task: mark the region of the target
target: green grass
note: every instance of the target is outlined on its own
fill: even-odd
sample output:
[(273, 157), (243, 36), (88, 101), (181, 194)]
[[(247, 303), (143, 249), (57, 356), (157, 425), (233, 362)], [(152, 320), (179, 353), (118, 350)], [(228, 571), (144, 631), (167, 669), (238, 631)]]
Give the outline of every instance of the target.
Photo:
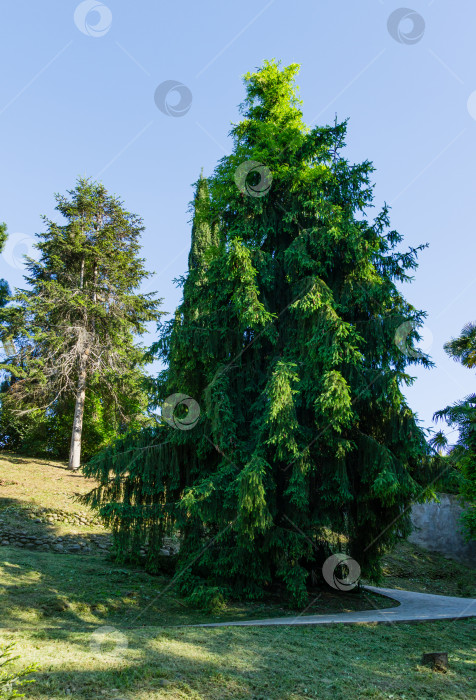
[[(191, 609), (176, 594), (167, 576), (151, 576), (137, 568), (116, 565), (102, 554), (72, 555), (0, 546), (0, 643), (16, 642), (21, 658), (15, 662), (17, 669), (36, 662), (39, 666), (35, 683), (26, 687), (27, 697), (42, 700), (77, 699), (144, 700), (178, 698), (213, 700), (327, 698), (334, 700), (354, 698), (394, 698), (399, 700), (427, 698), (464, 699), (476, 696), (476, 633), (474, 619), (433, 623), (315, 627), (238, 628), (208, 629), (179, 626), (213, 620), (246, 619), (297, 614), (284, 608), (278, 597), (256, 604), (229, 603), (224, 609), (209, 614)], [(37, 523), (28, 518), (28, 506), (43, 504), (47, 507), (73, 513), (86, 510), (74, 502), (74, 493), (84, 493), (92, 484), (66, 472), (63, 464), (5, 456), (0, 461), (0, 510), (9, 524), (60, 534), (85, 531), (83, 527), (62, 522)], [(385, 586), (452, 595), (475, 596), (474, 571), (404, 542), (385, 558)], [(366, 593), (344, 595), (322, 591), (306, 613), (330, 612), (391, 606), (390, 600)], [(419, 664), (423, 652), (448, 651), (451, 668), (447, 674), (436, 673)], [(114, 629), (121, 645), (97, 643), (98, 629)]]
[(385, 580), (383, 585), (392, 588), (411, 590), (416, 592), (465, 597), (476, 597), (476, 581), (475, 570), (438, 554), (430, 552), (407, 542), (402, 542), (388, 555), (384, 559), (384, 570)]
[[(73, 524), (66, 522), (67, 514), (83, 514), (89, 518), (93, 518), (95, 513), (85, 505), (78, 505), (77, 496), (87, 493), (95, 486), (95, 481), (68, 470), (66, 464), (61, 462), (29, 458), (5, 452), (0, 452), (0, 515), (3, 523), (13, 528), (21, 528), (31, 535), (51, 534), (57, 536), (72, 534), (81, 534), (104, 533), (104, 529), (99, 523), (92, 525)], [(43, 522), (36, 523), (39, 509), (63, 513), (66, 517), (54, 522), (49, 522), (41, 515)]]
[[(197, 611), (188, 606), (176, 594), (168, 576), (152, 576), (139, 569), (127, 566), (119, 566), (102, 555), (69, 555), (3, 547), (0, 550), (0, 624), (6, 627), (31, 626), (54, 628), (63, 628), (66, 624), (71, 629), (86, 626), (119, 625), (123, 626), (136, 625), (159, 626), (180, 625), (206, 622), (299, 615), (300, 611), (287, 609), (280, 600), (271, 597), (264, 602), (248, 603), (231, 602), (216, 612)], [(307, 614), (391, 607), (393, 603), (387, 598), (364, 592), (360, 594), (316, 591), (316, 596), (309, 596), (312, 603), (306, 610)]]
[[(475, 655), (476, 637), (473, 621), (467, 621), (412, 625), (324, 627), (236, 628), (206, 629), (201, 628), (171, 629), (152, 627), (122, 631), (124, 646), (99, 654), (92, 646), (92, 629), (33, 630), (10, 633), (6, 637), (16, 640), (23, 655), (22, 662), (37, 661), (43, 669), (36, 676), (37, 682), (28, 688), (28, 697), (43, 700), (70, 697), (79, 699), (116, 698), (147, 700), (162, 698), (190, 698), (207, 700), (238, 699), (293, 699), (311, 698), (345, 700), (352, 698), (444, 699), (448, 700), (473, 698), (476, 682)], [(449, 652), (450, 669), (447, 674), (436, 673), (419, 664), (423, 652), (442, 650)]]

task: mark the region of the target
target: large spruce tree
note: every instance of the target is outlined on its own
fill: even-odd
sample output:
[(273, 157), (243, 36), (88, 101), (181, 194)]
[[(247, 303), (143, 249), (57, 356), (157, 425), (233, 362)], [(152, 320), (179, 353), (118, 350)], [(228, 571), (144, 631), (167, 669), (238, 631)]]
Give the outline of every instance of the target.
[[(103, 442), (104, 434), (118, 432), (118, 424), (127, 425), (137, 412), (145, 410), (143, 379), (144, 351), (137, 343), (137, 337), (144, 332), (146, 322), (159, 319), (158, 302), (152, 294), (139, 294), (141, 282), (149, 276), (139, 255), (141, 234), (144, 229), (141, 218), (125, 210), (121, 201), (107, 192), (104, 185), (80, 178), (68, 196), (56, 195), (56, 208), (66, 222), (60, 224), (45, 218), (46, 231), (38, 235), (39, 261), (27, 259), (27, 288), (16, 292), (3, 314), (2, 337), (13, 339), (15, 352), (3, 366), (10, 376), (2, 402), (2, 422), (5, 423), (5, 413), (32, 421), (37, 441), (51, 444), (64, 437), (65, 419), (70, 425), (69, 467), (75, 470), (80, 467), (84, 414), (89, 388), (90, 394), (88, 424), (99, 430), (98, 447)], [(21, 438), (21, 427), (7, 420), (7, 444), (17, 432)]]
[[(410, 350), (424, 315), (405, 301), (400, 288), (416, 265), (417, 250), (397, 251), (402, 236), (390, 229), (387, 207), (372, 220), (367, 219), (372, 201), (371, 162), (351, 166), (342, 155), (347, 124), (310, 128), (304, 125), (293, 79), (299, 67), (266, 62), (259, 71), (245, 76), (247, 95), (242, 108), (243, 120), (232, 128), (233, 152), (222, 159), (210, 179), (200, 178), (196, 186), (189, 270), (183, 284), (183, 301), (154, 348), (167, 364), (156, 386), (167, 417), (163, 424), (119, 442), (95, 458), (85, 469), (102, 482), (89, 498), (115, 530), (119, 557), (134, 555), (140, 541), (149, 540), (148, 568), (160, 567), (159, 550), (164, 533), (175, 531), (182, 541), (176, 571), (182, 589), (196, 600), (222, 592), (249, 597), (261, 596), (273, 582), (284, 582), (294, 604), (306, 602), (306, 587), (332, 552), (345, 551), (355, 558), (366, 576), (378, 580), (380, 556), (399, 536), (409, 532), (408, 504), (420, 493), (421, 461), (427, 451), (426, 440), (400, 389), (413, 381), (405, 370), (410, 361), (429, 365), (427, 357)], [(409, 330), (404, 349), (394, 338), (404, 322)], [(186, 407), (195, 412), (191, 421), (180, 413)], [(197, 408), (184, 394), (198, 403), (201, 417), (196, 422)], [(175, 405), (176, 422), (169, 419)]]

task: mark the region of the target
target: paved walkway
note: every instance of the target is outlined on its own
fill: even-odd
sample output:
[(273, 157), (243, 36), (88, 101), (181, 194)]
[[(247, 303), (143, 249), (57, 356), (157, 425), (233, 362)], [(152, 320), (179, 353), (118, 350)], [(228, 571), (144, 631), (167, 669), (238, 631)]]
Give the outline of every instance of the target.
[(203, 627), (296, 625), (376, 623), (427, 621), (445, 619), (449, 620), (463, 618), (476, 617), (476, 599), (445, 596), (366, 586), (365, 589), (399, 601), (400, 605), (392, 608), (324, 615), (315, 615), (275, 618), (245, 621), (212, 623), (197, 625)]

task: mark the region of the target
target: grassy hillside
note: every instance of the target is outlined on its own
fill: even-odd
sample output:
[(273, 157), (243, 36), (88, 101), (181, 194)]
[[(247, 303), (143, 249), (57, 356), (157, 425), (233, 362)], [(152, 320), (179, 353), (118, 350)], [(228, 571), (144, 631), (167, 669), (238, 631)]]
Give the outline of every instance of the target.
[[(60, 535), (71, 533), (98, 533), (104, 531), (100, 524), (95, 522), (95, 515), (87, 506), (79, 505), (75, 500), (76, 496), (88, 493), (94, 486), (94, 480), (85, 478), (80, 474), (69, 471), (64, 463), (23, 457), (9, 453), (0, 453), (0, 502), (2, 519), (14, 526), (18, 525), (30, 532), (39, 532), (43, 530)], [(54, 518), (59, 512), (64, 517)], [(76, 522), (68, 522), (68, 516)], [(80, 517), (85, 522), (78, 522)]]
[[(116, 566), (102, 548), (85, 548), (76, 553), (30, 549), (19, 540), (17, 546), (0, 546), (0, 642), (15, 641), (22, 658), (16, 664), (40, 663), (35, 683), (27, 688), (27, 697), (43, 700), (58, 700), (63, 697), (149, 700), (161, 698), (255, 698), (333, 698), (470, 698), (476, 684), (476, 637), (474, 620), (407, 625), (310, 628), (234, 628), (210, 629), (175, 627), (211, 619), (235, 619), (299, 613), (283, 609), (278, 598), (254, 605), (232, 604), (210, 615), (189, 608), (174, 592), (167, 576), (153, 577), (136, 568)], [(74, 501), (75, 495), (89, 490), (94, 483), (66, 470), (65, 464), (0, 455), (0, 523), (4, 528), (26, 532), (35, 537), (107, 537), (107, 532), (94, 518), (94, 514)], [(474, 597), (474, 571), (405, 543), (385, 559), (386, 586)], [(318, 592), (307, 613), (390, 606), (389, 600), (364, 593), (358, 596)], [(437, 674), (419, 664), (422, 652), (448, 650), (451, 668), (448, 674)]]
[(383, 585), (393, 588), (402, 589), (425, 593), (466, 597), (476, 597), (476, 579), (475, 570), (435, 553), (430, 552), (407, 542), (402, 542), (389, 554), (384, 559), (384, 571), (385, 579)]

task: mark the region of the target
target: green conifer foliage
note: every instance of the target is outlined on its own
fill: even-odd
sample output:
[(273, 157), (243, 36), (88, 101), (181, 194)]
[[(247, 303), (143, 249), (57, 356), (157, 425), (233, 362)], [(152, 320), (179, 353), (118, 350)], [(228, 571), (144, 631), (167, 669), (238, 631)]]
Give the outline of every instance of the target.
[(365, 576), (378, 580), (380, 555), (409, 528), (407, 506), (421, 492), (420, 465), (427, 448), (424, 436), (399, 387), (412, 381), (406, 370), (408, 363), (432, 364), (419, 352), (401, 352), (394, 335), (403, 322), (412, 321), (406, 348), (410, 348), (424, 316), (405, 301), (399, 286), (416, 266), (417, 250), (398, 252), (401, 235), (390, 229), (387, 207), (372, 220), (367, 217), (372, 203), (371, 162), (352, 165), (342, 156), (347, 123), (309, 129), (303, 121), (294, 81), (298, 68), (267, 61), (261, 69), (245, 76), (246, 92), (242, 121), (232, 127), (233, 152), (221, 160), (209, 181), (201, 177), (196, 186), (189, 271), (183, 285), (183, 302), (154, 347), (167, 365), (157, 384), (158, 398), (184, 393), (200, 404), (200, 417), (195, 427), (185, 430), (163, 424), (120, 441), (96, 457), (85, 470), (102, 483), (89, 497), (116, 531), (119, 557), (135, 551), (139, 541), (150, 539), (148, 567), (156, 570), (162, 533), (174, 530), (181, 536), (176, 579), (193, 600), (214, 599), (222, 593), (254, 598), (261, 596), (275, 581), (284, 583), (294, 604), (305, 604), (307, 583), (331, 553), (344, 550), (357, 560)]
[[(8, 296), (10, 292), (8, 284), (6, 280), (0, 278), (0, 308), (4, 307), (7, 302)], [(2, 252), (6, 243), (8, 236), (6, 223), (0, 223), (0, 252)]]
[(37, 235), (40, 260), (27, 259), (27, 289), (18, 289), (10, 299), (11, 304), (1, 311), (1, 341), (10, 341), (12, 351), (1, 366), (8, 375), (2, 387), (2, 404), (0, 414), (0, 440), (3, 445), (16, 449), (19, 445), (37, 454), (45, 451), (58, 456), (70, 455), (70, 468), (79, 469), (84, 426), (85, 453), (87, 457), (129, 426), (144, 424), (147, 420), (141, 415), (147, 410), (147, 396), (144, 389), (144, 349), (136, 341), (145, 332), (147, 322), (160, 319), (159, 302), (154, 293), (141, 294), (138, 289), (149, 276), (140, 257), (140, 237), (144, 227), (141, 218), (127, 211), (120, 199), (108, 193), (102, 184), (81, 177), (67, 195), (56, 195), (56, 209), (63, 219), (61, 225), (44, 217), (45, 231)]
[[(445, 420), (451, 427), (457, 428), (459, 434), (456, 444), (451, 447), (448, 455), (439, 466), (443, 474), (449, 472), (455, 476), (456, 486), (465, 508), (461, 518), (468, 539), (476, 540), (476, 393), (473, 392), (464, 399), (436, 412), (433, 418)], [(468, 323), (462, 330), (461, 335), (444, 344), (444, 348), (448, 355), (468, 369), (476, 369), (476, 323)], [(433, 446), (439, 448), (448, 447), (448, 439), (441, 430), (432, 439)]]

